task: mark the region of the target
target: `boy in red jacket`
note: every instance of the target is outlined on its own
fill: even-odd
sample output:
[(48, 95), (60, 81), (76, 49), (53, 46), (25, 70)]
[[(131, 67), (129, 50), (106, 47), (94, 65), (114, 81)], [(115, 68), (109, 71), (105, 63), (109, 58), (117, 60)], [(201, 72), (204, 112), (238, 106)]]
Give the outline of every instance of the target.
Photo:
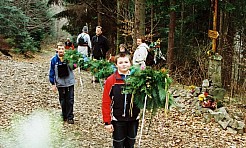
[(132, 94), (124, 94), (122, 91), (125, 84), (125, 78), (131, 74), (129, 69), (131, 65), (130, 59), (130, 55), (122, 53), (115, 56), (115, 62), (117, 69), (115, 73), (108, 77), (105, 83), (102, 101), (102, 108), (103, 120), (105, 124), (105, 128), (108, 132), (113, 133), (113, 147), (118, 148), (133, 148), (136, 139), (138, 126), (139, 122), (139, 114), (140, 110), (133, 102), (133, 106), (131, 108), (130, 106), (132, 99)]

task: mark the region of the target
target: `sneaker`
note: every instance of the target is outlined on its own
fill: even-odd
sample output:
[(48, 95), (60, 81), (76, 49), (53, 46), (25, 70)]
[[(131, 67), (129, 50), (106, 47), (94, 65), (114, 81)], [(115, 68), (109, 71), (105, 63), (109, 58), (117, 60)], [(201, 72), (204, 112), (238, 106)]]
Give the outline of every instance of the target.
[(67, 122), (69, 124), (74, 124), (74, 120), (72, 119), (68, 119)]

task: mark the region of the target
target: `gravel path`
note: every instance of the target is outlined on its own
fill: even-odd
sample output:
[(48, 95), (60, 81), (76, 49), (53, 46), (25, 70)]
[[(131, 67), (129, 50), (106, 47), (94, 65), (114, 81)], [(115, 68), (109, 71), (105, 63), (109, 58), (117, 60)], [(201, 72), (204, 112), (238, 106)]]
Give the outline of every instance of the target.
[[(0, 59), (0, 128), (2, 133), (11, 128), (13, 117), (17, 114), (23, 116), (29, 115), (38, 110), (44, 110), (52, 113), (53, 117), (60, 117), (60, 108), (57, 95), (51, 91), (51, 86), (48, 80), (49, 61), (53, 54), (50, 50), (37, 55), (35, 59), (23, 59), (19, 58), (7, 59)], [(220, 128), (218, 124), (213, 122), (205, 124), (202, 117), (193, 115), (189, 110), (191, 109), (188, 102), (184, 112), (180, 112), (173, 110), (168, 114), (168, 118), (164, 117), (164, 112), (160, 111), (151, 119), (150, 113), (147, 113), (141, 144), (141, 148), (187, 147), (202, 147), (206, 148), (215, 147), (233, 147), (240, 148), (246, 147), (246, 134), (231, 134)], [(102, 89), (98, 83), (94, 84), (91, 83), (92, 77), (90, 73), (83, 71), (79, 74), (77, 69), (75, 72), (76, 77), (75, 94), (75, 104), (74, 108), (75, 120), (75, 125), (70, 125), (65, 123), (60, 126), (60, 131), (61, 143), (58, 147), (62, 146), (63, 147), (94, 148), (106, 148), (111, 146), (111, 135), (104, 130), (101, 118), (101, 99)], [(80, 86), (79, 76), (81, 76), (83, 81), (83, 87)], [(7, 145), (3, 145), (3, 140), (0, 147), (8, 147)], [(137, 148), (138, 141), (136, 141), (136, 146)]]

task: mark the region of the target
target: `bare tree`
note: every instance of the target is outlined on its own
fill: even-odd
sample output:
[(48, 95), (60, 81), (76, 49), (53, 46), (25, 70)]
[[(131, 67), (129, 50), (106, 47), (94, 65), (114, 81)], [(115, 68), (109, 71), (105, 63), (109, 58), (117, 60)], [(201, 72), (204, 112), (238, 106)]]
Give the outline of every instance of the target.
[(176, 20), (176, 16), (174, 7), (176, 3), (176, 0), (170, 0), (170, 10), (171, 8), (170, 15), (169, 31), (168, 38), (168, 45), (167, 58), (167, 62), (169, 70), (172, 71), (173, 69), (174, 52), (174, 38), (175, 30)]

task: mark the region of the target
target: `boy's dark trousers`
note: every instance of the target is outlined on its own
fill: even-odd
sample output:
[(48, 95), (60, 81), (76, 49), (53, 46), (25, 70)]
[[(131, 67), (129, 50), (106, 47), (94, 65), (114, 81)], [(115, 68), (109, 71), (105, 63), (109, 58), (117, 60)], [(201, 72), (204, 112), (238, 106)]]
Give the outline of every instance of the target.
[(72, 120), (74, 117), (73, 111), (74, 99), (74, 85), (67, 87), (58, 87), (59, 96), (59, 100), (62, 110), (62, 114), (64, 122), (66, 120)]
[(138, 120), (136, 121), (112, 121), (113, 127), (114, 127), (113, 136), (113, 148), (134, 148), (134, 146), (137, 134), (138, 126), (139, 122)]

